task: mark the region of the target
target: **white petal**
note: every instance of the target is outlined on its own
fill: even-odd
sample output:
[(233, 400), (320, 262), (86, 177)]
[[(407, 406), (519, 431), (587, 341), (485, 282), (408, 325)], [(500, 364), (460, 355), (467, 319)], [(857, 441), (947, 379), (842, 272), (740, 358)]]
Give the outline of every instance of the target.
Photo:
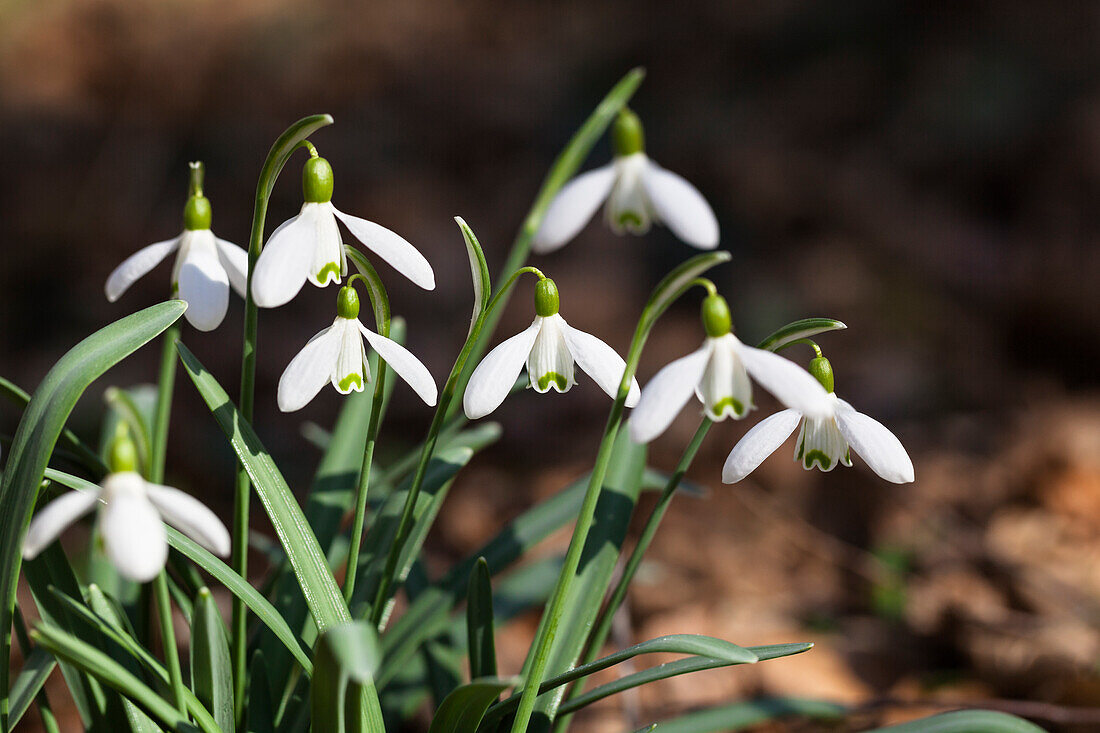
[(29, 527), (23, 546), (23, 558), (32, 559), (55, 540), (66, 528), (94, 507), (99, 497), (99, 491), (89, 490), (69, 492), (52, 501), (36, 514)]
[(149, 272), (169, 254), (177, 248), (180, 240), (178, 237), (149, 245), (139, 250), (121, 263), (108, 277), (105, 287), (105, 293), (108, 300), (114, 302), (138, 279)]
[(559, 393), (567, 392), (576, 382), (574, 358), (565, 340), (563, 330), (565, 323), (559, 314), (543, 317), (538, 334), (527, 358), (527, 369), (531, 388), (540, 393), (545, 393), (552, 388)]
[(149, 499), (162, 515), (164, 520), (201, 545), (215, 554), (223, 557), (229, 555), (231, 548), (231, 540), (228, 530), (215, 514), (197, 499), (182, 491), (171, 487), (152, 484), (146, 484), (145, 489)]
[(333, 211), (357, 239), (395, 269), (421, 288), (432, 291), (435, 287), (434, 272), (426, 259), (413, 245), (400, 236), (386, 228), (370, 221), (343, 213), (333, 206)]
[(396, 342), (373, 332), (359, 324), (360, 330), (371, 346), (379, 355), (417, 394), (428, 406), (435, 406), (437, 399), (437, 387), (429, 371), (412, 353)]
[(642, 182), (643, 174), (649, 164), (645, 153), (640, 152), (615, 159), (616, 179), (605, 208), (605, 219), (613, 232), (620, 235), (628, 231), (638, 236), (648, 232), (655, 213)]
[(698, 248), (713, 249), (719, 244), (719, 229), (717, 220), (710, 206), (698, 190), (682, 177), (650, 161), (642, 175), (642, 179), (649, 201), (661, 222), (665, 224), (684, 242)]
[(337, 317), (333, 328), (340, 331), (339, 342), (340, 344), (335, 363), (331, 368), (330, 377), (333, 386), (340, 394), (348, 394), (353, 391), (359, 392), (363, 391), (366, 374), (366, 362), (362, 336), (357, 326), (358, 320)]
[(118, 491), (112, 493), (106, 506), (101, 510), (99, 527), (108, 557), (123, 576), (139, 582), (146, 582), (153, 579), (163, 568), (167, 557), (167, 541), (165, 528), (159, 513), (143, 492)]
[(845, 401), (840, 400), (836, 416), (838, 426), (851, 447), (868, 465), (877, 474), (882, 478), (893, 483), (908, 483), (914, 481), (914, 468), (911, 460), (898, 438), (882, 424), (870, 417), (857, 411)]
[(301, 214), (286, 221), (275, 230), (262, 250), (253, 271), (252, 292), (256, 304), (261, 307), (278, 307), (290, 301), (300, 291), (306, 280), (313, 259), (315, 246), (315, 228), (309, 218)]
[(693, 394), (702, 377), (710, 356), (710, 345), (706, 344), (701, 348), (664, 366), (647, 384), (636, 407), (630, 416), (630, 432), (632, 440), (637, 443), (648, 443), (664, 432)]
[(280, 378), (277, 390), (277, 399), (280, 410), (284, 412), (291, 412), (303, 408), (330, 380), (340, 347), (343, 330), (334, 325), (315, 335), (290, 363)]
[(825, 417), (833, 415), (833, 408), (827, 393), (818, 381), (804, 369), (793, 362), (772, 352), (748, 346), (738, 341), (736, 345), (738, 354), (752, 378), (787, 407), (792, 408), (809, 417)]
[(237, 245), (222, 239), (215, 238), (219, 259), (229, 278), (230, 283), (235, 291), (242, 297), (246, 297), (247, 285), (248, 255), (247, 251)]
[(498, 345), (485, 357), (472, 373), (463, 397), (464, 412), (471, 419), (476, 419), (489, 414), (499, 406), (510, 391), (525, 363), (540, 329), (542, 319), (537, 317), (528, 328)]
[(219, 259), (215, 248), (196, 245), (189, 248), (186, 259), (183, 263), (179, 275), (179, 297), (189, 304), (184, 315), (190, 324), (200, 331), (210, 331), (216, 328), (223, 320), (227, 310), (229, 293), (229, 278)]
[(613, 162), (605, 166), (581, 174), (564, 185), (549, 205), (540, 228), (533, 239), (532, 248), (535, 253), (547, 253), (562, 247), (578, 234), (607, 198), (615, 181), (616, 174)]
[[(561, 323), (563, 334), (573, 356), (580, 368), (594, 380), (600, 388), (613, 398), (617, 397), (626, 366), (624, 360), (609, 346), (597, 337), (569, 326), (563, 319)], [(625, 406), (632, 408), (638, 404), (641, 392), (636, 378), (632, 378)]]
[(303, 206), (302, 216), (310, 221), (314, 231), (314, 245), (308, 280), (317, 287), (325, 287), (330, 282), (339, 282), (346, 269), (345, 255), (343, 250), (342, 239), (335, 217), (335, 210), (330, 203), (308, 203)]
[(791, 435), (802, 417), (796, 410), (786, 409), (766, 418), (750, 429), (734, 447), (723, 466), (722, 479), (723, 483), (734, 483), (743, 479), (780, 446)]
[(745, 417), (755, 407), (752, 397), (752, 385), (740, 356), (738, 347), (739, 343), (730, 333), (725, 336), (707, 339), (712, 347), (711, 357), (695, 392), (704, 405), (707, 416), (714, 421), (721, 421), (729, 417), (737, 420)]

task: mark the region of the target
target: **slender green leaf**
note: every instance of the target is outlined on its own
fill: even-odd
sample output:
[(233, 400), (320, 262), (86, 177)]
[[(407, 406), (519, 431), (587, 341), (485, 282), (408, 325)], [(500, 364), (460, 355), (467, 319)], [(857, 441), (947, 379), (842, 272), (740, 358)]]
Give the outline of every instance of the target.
[(10, 690), (11, 710), (9, 725), (14, 729), (33, 701), (56, 666), (56, 661), (53, 655), (41, 648), (34, 648), (25, 661)]
[[(349, 725), (349, 719), (358, 723), (358, 718), (353, 712), (359, 705), (350, 705), (351, 710), (346, 710), (346, 701), (361, 694), (361, 686), (372, 681), (381, 661), (381, 650), (376, 632), (369, 623), (359, 621), (333, 626), (320, 636), (314, 656), (314, 675), (310, 689), (311, 721), (314, 730), (339, 733), (359, 727)], [(349, 682), (359, 683), (352, 686)]]
[(483, 557), (478, 560), (470, 576), (467, 598), (467, 619), (468, 653), (471, 678), (495, 677), (497, 671), (494, 637), (493, 605), (490, 572), (486, 561)]
[(274, 733), (275, 727), (275, 707), (272, 699), (271, 690), (262, 652), (257, 651), (252, 658), (249, 675), (247, 718), (245, 729), (245, 733)]
[(790, 344), (801, 339), (809, 338), (828, 331), (845, 329), (848, 327), (842, 322), (834, 319), (824, 318), (807, 318), (790, 323), (778, 329), (758, 344), (758, 348), (773, 351), (777, 351)]
[(501, 678), (490, 676), (478, 678), (456, 689), (443, 701), (432, 720), (428, 733), (471, 733), (476, 730), (486, 711), (498, 698), (503, 691), (518, 684), (519, 678)]
[(454, 217), (459, 226), (465, 242), (470, 265), (474, 297), (472, 315), (468, 335), (472, 332), (478, 318), (489, 304), (492, 291), (492, 284), (487, 263), (484, 256), (481, 246), (472, 230), (461, 217)]
[(166, 329), (182, 315), (186, 305), (178, 299), (150, 307), (107, 326), (79, 343), (56, 363), (34, 393), (21, 419), (0, 484), (0, 504), (4, 509), (0, 524), (0, 650), (0, 728), (6, 728), (8, 720), (10, 633), (17, 581), (21, 565), (21, 547), (44, 471), (55, 445), (76, 402), (90, 384), (107, 370)]
[(716, 265), (729, 261), (731, 257), (729, 252), (722, 250), (697, 255), (682, 263), (667, 274), (654, 289), (644, 309), (642, 318), (643, 324), (639, 326), (639, 333), (644, 328), (648, 328), (661, 314), (691, 286), (694, 280)]
[(1001, 712), (981, 710), (963, 710), (939, 714), (929, 717), (900, 724), (876, 729), (872, 733), (965, 733), (1043, 733), (1042, 728), (1022, 718)]
[(211, 713), (219, 727), (224, 731), (232, 731), (235, 725), (234, 714), (233, 681), (229, 647), (226, 628), (217, 605), (208, 588), (200, 588), (193, 606), (192, 634), (190, 647), (191, 687), (196, 696)]
[(740, 702), (698, 711), (655, 724), (660, 733), (724, 733), (746, 729), (780, 718), (795, 716), (824, 721), (836, 721), (842, 718), (846, 711), (844, 706), (829, 702), (794, 698), (777, 698)]

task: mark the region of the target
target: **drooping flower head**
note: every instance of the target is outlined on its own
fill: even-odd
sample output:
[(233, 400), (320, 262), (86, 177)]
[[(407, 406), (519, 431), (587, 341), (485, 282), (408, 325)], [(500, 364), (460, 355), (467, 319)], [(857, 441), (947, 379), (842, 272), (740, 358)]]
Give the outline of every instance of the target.
[(765, 419), (755, 426), (734, 446), (723, 467), (723, 483), (734, 483), (744, 478), (772, 453), (801, 425), (795, 448), (794, 459), (808, 471), (815, 467), (826, 473), (839, 464), (851, 466), (851, 448), (882, 478), (893, 483), (908, 483), (914, 481), (914, 466), (902, 444), (887, 428), (872, 418), (857, 411), (848, 403), (838, 398), (833, 391), (834, 377), (831, 363), (820, 354), (811, 362), (810, 371), (828, 391), (827, 412), (816, 416), (806, 415), (796, 409), (783, 410)]
[[(184, 208), (184, 230), (178, 237), (147, 246), (123, 261), (110, 275), (105, 286), (106, 298), (113, 303), (138, 279), (150, 271), (171, 253), (177, 251), (171, 278), (171, 293), (189, 304), (184, 318), (199, 331), (210, 331), (220, 325), (227, 311), (230, 286), (242, 296), (246, 293), (247, 253), (237, 245), (216, 237), (211, 230), (212, 206), (201, 190), (201, 172)], [(192, 169), (201, 171), (201, 164), (192, 163)]]
[(51, 502), (34, 516), (22, 546), (24, 559), (33, 559), (75, 521), (98, 506), (98, 527), (109, 559), (123, 577), (140, 582), (152, 580), (164, 567), (168, 549), (165, 521), (207, 549), (220, 556), (229, 556), (231, 542), (228, 531), (215, 514), (193, 497), (177, 489), (148, 482), (137, 471), (137, 454), (132, 441), (126, 434), (114, 439), (109, 458), (111, 472), (102, 480), (97, 490), (79, 490), (68, 493)]
[(359, 321), (360, 300), (353, 286), (341, 287), (337, 301), (337, 315), (332, 324), (315, 335), (292, 360), (282, 375), (278, 384), (277, 399), (280, 410), (289, 412), (301, 409), (315, 397), (327, 382), (343, 395), (362, 390), (371, 379), (364, 342), (364, 338), (394, 372), (410, 385), (426, 404), (434, 406), (438, 397), (435, 382), (425, 366), (412, 354), (400, 344), (368, 329)]
[[(588, 374), (605, 393), (615, 399), (626, 367), (624, 360), (609, 346), (595, 336), (571, 327), (559, 314), (560, 301), (557, 287), (553, 280), (541, 278), (535, 288), (536, 317), (527, 329), (499, 344), (484, 358), (471, 375), (463, 399), (465, 414), (472, 419), (483, 417), (496, 409), (508, 394), (525, 364), (528, 372), (529, 386), (540, 394), (552, 389), (560, 393), (567, 392), (576, 382), (576, 365)], [(625, 405), (630, 408), (637, 404), (640, 393), (637, 380), (633, 378)]]
[(262, 307), (277, 307), (289, 302), (301, 289), (307, 280), (318, 287), (324, 287), (330, 282), (340, 283), (348, 268), (337, 220), (341, 221), (361, 243), (421, 288), (432, 290), (435, 286), (434, 273), (428, 262), (414, 246), (395, 233), (375, 223), (340, 212), (331, 202), (334, 182), (331, 164), (314, 152), (303, 168), (303, 204), (299, 214), (280, 225), (272, 234), (262, 251), (253, 272), (252, 292), (255, 302)]
[(703, 302), (702, 318), (707, 337), (700, 349), (665, 366), (649, 381), (630, 420), (631, 438), (638, 443), (648, 443), (663, 433), (693, 394), (702, 402), (705, 416), (715, 421), (744, 418), (754, 407), (750, 377), (784, 404), (798, 409), (809, 415), (822, 415), (827, 413), (827, 394), (818, 381), (796, 364), (772, 352), (745, 345), (732, 333), (729, 306), (722, 296), (712, 292)]
[(717, 220), (710, 206), (698, 190), (682, 177), (663, 168), (645, 154), (643, 126), (635, 113), (624, 107), (612, 127), (613, 162), (578, 176), (564, 186), (550, 204), (542, 224), (533, 241), (533, 250), (539, 254), (554, 251), (572, 240), (605, 202), (605, 220), (615, 233), (645, 234), (652, 223), (666, 224), (679, 239), (699, 249), (712, 249), (718, 246), (719, 232)]

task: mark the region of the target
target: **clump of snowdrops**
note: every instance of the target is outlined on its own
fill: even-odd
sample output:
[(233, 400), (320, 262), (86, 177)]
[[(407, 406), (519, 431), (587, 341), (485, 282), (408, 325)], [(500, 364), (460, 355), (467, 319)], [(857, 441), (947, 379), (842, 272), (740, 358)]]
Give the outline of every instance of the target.
[[(832, 366), (813, 339), (846, 326), (833, 318), (811, 318), (782, 326), (756, 347), (739, 341), (727, 303), (705, 273), (731, 258), (719, 245), (719, 221), (694, 185), (648, 158), (641, 121), (626, 105), (644, 77), (635, 69), (610, 91), (556, 159), (495, 280), (474, 231), (456, 217), (472, 274), (473, 302), (466, 341), (442, 384), (403, 343), (407, 325), (393, 314), (380, 270), (432, 291), (436, 272), (414, 245), (385, 226), (335, 208), (336, 169), (309, 139), (333, 121), (327, 114), (300, 119), (276, 140), (260, 172), (251, 234), (244, 248), (214, 235), (202, 164), (192, 164), (180, 235), (140, 249), (112, 272), (104, 290), (111, 301), (173, 254), (167, 299), (106, 326), (63, 355), (31, 396), (4, 379), (0, 388), (25, 409), (3, 464), (0, 528), (0, 627), (13, 627), (23, 661), (12, 674), (9, 634), (4, 632), (0, 716), (8, 731), (35, 705), (47, 730), (59, 730), (43, 682), (59, 667), (85, 729), (96, 731), (393, 731), (430, 705), (432, 732), (565, 730), (573, 713), (612, 694), (669, 677), (725, 666), (761, 663), (810, 650), (810, 642), (749, 646), (689, 633), (648, 640), (603, 656), (611, 621), (699, 446), (714, 423), (751, 416), (754, 384), (771, 393), (786, 409), (759, 422), (732, 448), (721, 479), (741, 480), (799, 429), (794, 458), (807, 469), (831, 470), (858, 457), (887, 482), (912, 482), (914, 466), (892, 432), (836, 396)], [(430, 577), (419, 553), (458, 472), (508, 427), (481, 421), (504, 401), (574, 388), (603, 390), (610, 399), (609, 417), (590, 472), (505, 525), (494, 539), (439, 577)], [(624, 357), (589, 332), (550, 277), (528, 260), (569, 243), (602, 206), (610, 230), (641, 235), (657, 223), (697, 250), (653, 288)], [(233, 517), (227, 523), (182, 489), (163, 485), (172, 400), (179, 364), (238, 459)], [(288, 414), (319, 398), (328, 384), (343, 398), (342, 411), (332, 430), (317, 438), (324, 454), (301, 504), (251, 425), (255, 400), (273, 400)], [(260, 308), (290, 307), (306, 281), (335, 295), (335, 314), (286, 366), (275, 394), (254, 394)], [(160, 336), (163, 350), (156, 386), (107, 389), (103, 431), (96, 449), (64, 426), (78, 398), (109, 368)], [(671, 361), (645, 386), (633, 377), (648, 337), (673, 301), (701, 294), (700, 349)], [(232, 291), (245, 300), (241, 369), (235, 401), (225, 387), (232, 375), (213, 375), (184, 344), (222, 325)], [(373, 456), (389, 399), (421, 401), (432, 416), (425, 439), (403, 457), (381, 466)], [(699, 428), (670, 473), (646, 465), (646, 444), (658, 438), (686, 404), (698, 401)], [(498, 668), (494, 631), (520, 612), (545, 608), (522, 669)], [(304, 157), (300, 213), (269, 232), (267, 203), (278, 176), (296, 153)], [(512, 294), (533, 285), (517, 307), (534, 313), (530, 327), (495, 344), (494, 329)], [(590, 674), (658, 651), (681, 657), (589, 688)], [(532, 546), (572, 522), (572, 537), (565, 555), (523, 562)], [(641, 491), (659, 491), (659, 499), (629, 553), (626, 530)], [(579, 176), (578, 169), (609, 127), (614, 160)], [(722, 708), (666, 724), (677, 731), (721, 729)], [(57, 540), (85, 515), (94, 515), (90, 544), (63, 549)], [(249, 509), (254, 498), (262, 504), (277, 537), (250, 536)], [(219, 585), (233, 598), (227, 625), (209, 589)], [(263, 548), (269, 562), (260, 574), (247, 567), (249, 545)], [(835, 705), (809, 705), (793, 712), (829, 717), (842, 713)], [(815, 355), (805, 366), (776, 353), (790, 346)], [(27, 581), (34, 610), (15, 604), (20, 575)], [(180, 659), (177, 618), (189, 628), (188, 654)], [(403, 612), (393, 615), (397, 593), (408, 599)]]

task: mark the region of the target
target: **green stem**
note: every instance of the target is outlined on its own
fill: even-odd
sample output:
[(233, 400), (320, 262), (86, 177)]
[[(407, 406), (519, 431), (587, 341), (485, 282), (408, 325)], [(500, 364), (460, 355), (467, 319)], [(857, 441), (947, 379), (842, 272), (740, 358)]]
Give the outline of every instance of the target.
[[(300, 120), (286, 129), (274, 143), (266, 158), (258, 180), (248, 250), (248, 263), (239, 403), (239, 412), (245, 420), (251, 422), (253, 417), (258, 309), (252, 295), (253, 274), (262, 246), (268, 204), (275, 182), (289, 157), (312, 132), (333, 122), (330, 115), (315, 115)], [(247, 608), (241, 599), (234, 594), (231, 613), (231, 666), (233, 671), (235, 719), (239, 727), (244, 718), (247, 675)], [(247, 578), (247, 562), (249, 519), (250, 480), (243, 466), (238, 465), (236, 478), (231, 559), (231, 567), (243, 578)]]
[(176, 345), (181, 335), (181, 321), (178, 320), (164, 332), (159, 372), (157, 398), (155, 409), (151, 451), (148, 469), (148, 478), (151, 483), (163, 484), (172, 400), (178, 359)]
[[(709, 418), (704, 417), (681, 457), (674, 472), (669, 478), (658, 501), (648, 518), (642, 532), (604, 609), (597, 621), (580, 664), (588, 664), (595, 659), (609, 636), (615, 614), (624, 600), (629, 586), (634, 577), (644, 555), (651, 543), (675, 493), (713, 423)], [(556, 720), (554, 727), (555, 732), (565, 731), (571, 716), (566, 715)], [(580, 695), (584, 688), (584, 680), (580, 679), (568, 694), (570, 698)]]
[(173, 622), (166, 571), (162, 570), (153, 581), (160, 626), (161, 640), (165, 665), (168, 669), (170, 682), (173, 692), (174, 703), (180, 714), (186, 718), (187, 714), (184, 689)]

